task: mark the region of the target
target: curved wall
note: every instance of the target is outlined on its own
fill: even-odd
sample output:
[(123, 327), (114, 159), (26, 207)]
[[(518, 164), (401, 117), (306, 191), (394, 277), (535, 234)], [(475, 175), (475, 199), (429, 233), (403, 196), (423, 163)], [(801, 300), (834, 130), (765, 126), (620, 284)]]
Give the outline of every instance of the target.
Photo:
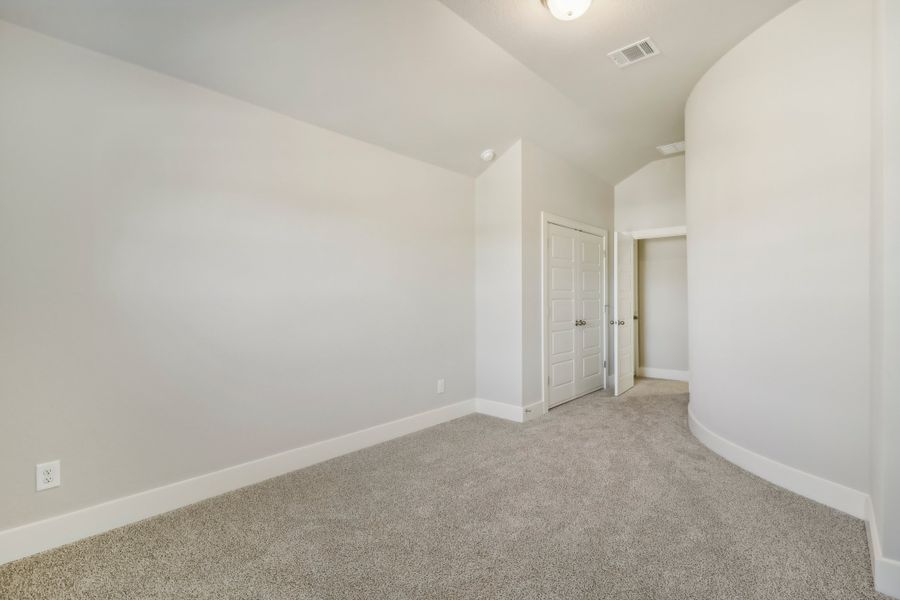
[[(781, 474), (771, 480), (858, 515), (864, 511), (828, 497), (829, 486), (860, 502), (869, 487), (869, 220), (871, 184), (872, 3), (858, 0), (803, 0), (759, 29), (720, 60), (697, 84), (686, 106), (688, 267), (691, 383), (691, 411), (707, 438), (733, 450), (738, 446), (753, 453), (757, 473), (772, 467)], [(790, 485), (798, 477), (811, 486)]]

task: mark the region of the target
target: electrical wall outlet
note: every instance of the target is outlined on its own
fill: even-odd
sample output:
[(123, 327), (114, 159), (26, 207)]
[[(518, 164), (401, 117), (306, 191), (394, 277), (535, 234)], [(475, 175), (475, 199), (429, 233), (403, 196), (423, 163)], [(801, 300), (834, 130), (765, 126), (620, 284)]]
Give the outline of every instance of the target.
[(438, 379), (437, 382), (437, 394), (441, 394), (445, 392), (445, 380), (443, 379)]
[(61, 471), (60, 460), (48, 462), (36, 465), (36, 491), (40, 491), (52, 488), (57, 487), (61, 484)]

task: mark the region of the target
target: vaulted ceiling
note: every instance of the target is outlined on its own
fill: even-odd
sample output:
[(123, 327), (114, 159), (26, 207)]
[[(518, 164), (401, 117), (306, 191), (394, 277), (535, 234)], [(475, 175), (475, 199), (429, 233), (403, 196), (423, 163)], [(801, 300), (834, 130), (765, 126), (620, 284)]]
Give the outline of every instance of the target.
[[(683, 105), (694, 83), (727, 49), (797, 0), (596, 0), (584, 18), (566, 23), (553, 19), (538, 0), (79, 0), (0, 0), (0, 18), (109, 55), (201, 85), (246, 101), (462, 173), (476, 175), (486, 166), (478, 157), (483, 148), (505, 149), (518, 137), (528, 138), (613, 184), (658, 156), (654, 146), (683, 138)], [(661, 56), (618, 70), (605, 53), (650, 35), (662, 50)]]

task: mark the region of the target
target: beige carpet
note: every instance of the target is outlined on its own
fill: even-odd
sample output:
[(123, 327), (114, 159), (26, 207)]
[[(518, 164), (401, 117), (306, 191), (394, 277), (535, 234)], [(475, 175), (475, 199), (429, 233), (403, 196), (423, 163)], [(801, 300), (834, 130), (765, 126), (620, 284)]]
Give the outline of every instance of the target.
[(523, 426), (476, 414), (0, 568), (0, 598), (7, 599), (364, 599), (816, 599), (874, 599), (864, 523), (763, 482), (707, 451), (689, 433), (686, 421), (687, 396), (681, 383), (646, 381), (619, 400), (597, 394), (566, 404)]

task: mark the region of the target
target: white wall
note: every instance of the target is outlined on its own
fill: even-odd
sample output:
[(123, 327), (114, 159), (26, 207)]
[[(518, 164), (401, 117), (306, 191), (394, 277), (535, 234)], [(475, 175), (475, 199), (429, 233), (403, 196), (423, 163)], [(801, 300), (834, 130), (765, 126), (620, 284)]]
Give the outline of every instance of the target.
[(680, 155), (655, 161), (646, 165), (615, 186), (615, 230), (620, 231), (627, 231), (681, 226), (685, 226), (685, 155)]
[(686, 107), (689, 331), (693, 414), (710, 430), (738, 445), (783, 464), (857, 490), (869, 490), (869, 243), (872, 20), (872, 3), (855, 0), (802, 0), (743, 41), (710, 69), (694, 89)]
[[(872, 410), (872, 499), (883, 555), (900, 562), (900, 467), (900, 373), (896, 367), (900, 362), (900, 5), (892, 0), (877, 0), (877, 24), (875, 73), (876, 83), (873, 156), (872, 277), (872, 308), (873, 397)], [(894, 562), (891, 593), (900, 596), (900, 563)], [(882, 580), (890, 579), (891, 575), (885, 575)]]
[(607, 229), (612, 226), (613, 190), (611, 186), (528, 141), (519, 141), (476, 179), (477, 297), (477, 394), (479, 398), (520, 406), (528, 406), (542, 400), (541, 245), (541, 211)]
[(476, 256), (476, 363), (477, 397), (518, 406), (522, 400), (522, 163), (523, 148), (520, 140), (499, 157), (475, 182)]
[[(0, 482), (0, 529), (114, 498), (472, 397), (474, 393), (474, 243), (473, 180), (25, 30), (0, 22), (0, 343)], [(37, 495), (34, 490), (34, 463), (61, 458), (63, 486)], [(447, 393), (435, 395), (435, 380), (446, 378)]]
[(687, 372), (689, 363), (688, 355), (687, 294), (687, 266), (686, 237), (673, 237), (638, 240), (638, 336), (639, 366), (644, 368), (670, 370)]
[[(542, 401), (541, 367), (543, 358), (541, 304), (542, 291), (541, 280), (542, 211), (604, 229), (612, 233), (614, 203), (612, 186), (590, 174), (577, 168), (527, 140), (523, 146), (523, 184), (524, 334), (523, 360), (524, 364), (524, 406)], [(611, 281), (608, 288), (611, 294)]]
[[(615, 231), (623, 232), (685, 226), (685, 155), (679, 155), (657, 160), (649, 163), (616, 185), (614, 190), (615, 202)], [(684, 352), (683, 360), (676, 356), (679, 351), (672, 349), (672, 343), (681, 348), (681, 340), (666, 339), (659, 348), (668, 347), (667, 358), (660, 357), (663, 362), (688, 362), (686, 354), (687, 342), (683, 342)], [(647, 335), (646, 322), (638, 325), (638, 353), (643, 355), (642, 344), (653, 344), (656, 335)], [(686, 328), (686, 314), (682, 324), (676, 327), (673, 312), (666, 311), (663, 317), (670, 328)], [(643, 367), (664, 368), (660, 366), (642, 364)], [(660, 277), (668, 278), (663, 272)], [(656, 354), (651, 347), (650, 354)], [(611, 356), (610, 365), (615, 361)]]

